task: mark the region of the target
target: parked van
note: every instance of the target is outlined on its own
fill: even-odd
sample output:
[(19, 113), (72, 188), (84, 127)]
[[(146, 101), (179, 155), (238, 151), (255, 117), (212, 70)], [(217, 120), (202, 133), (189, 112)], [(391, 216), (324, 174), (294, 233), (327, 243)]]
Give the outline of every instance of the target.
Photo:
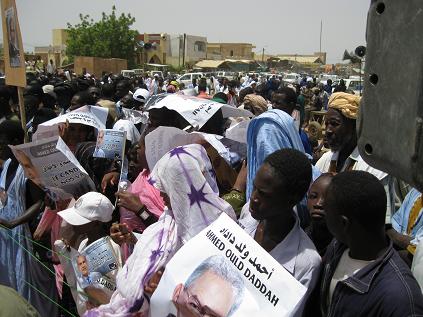
[(177, 79), (178, 84), (179, 83), (183, 83), (188, 89), (188, 86), (192, 84), (192, 80), (195, 79), (196, 79), (198, 84), (199, 79), (206, 76), (203, 74), (205, 73), (199, 72), (195, 73), (188, 73), (181, 76)]

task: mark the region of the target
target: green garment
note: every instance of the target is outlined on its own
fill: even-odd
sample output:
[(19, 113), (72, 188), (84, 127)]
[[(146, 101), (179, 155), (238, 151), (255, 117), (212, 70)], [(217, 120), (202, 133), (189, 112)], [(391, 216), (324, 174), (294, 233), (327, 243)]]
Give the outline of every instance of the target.
[(32, 306), (12, 288), (0, 285), (0, 316), (3, 317), (40, 317), (40, 316), (36, 309)]
[(245, 193), (239, 193), (241, 192), (235, 190), (231, 190), (228, 194), (225, 194), (222, 198), (232, 206), (236, 214), (237, 218), (239, 218), (243, 206), (245, 205), (246, 201), (246, 197)]

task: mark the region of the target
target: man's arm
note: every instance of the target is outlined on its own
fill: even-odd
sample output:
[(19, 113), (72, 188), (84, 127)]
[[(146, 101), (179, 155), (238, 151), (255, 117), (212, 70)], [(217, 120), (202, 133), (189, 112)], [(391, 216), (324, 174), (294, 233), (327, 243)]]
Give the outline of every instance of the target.
[(0, 219), (0, 224), (7, 228), (11, 229), (17, 226), (30, 221), (37, 216), (40, 211), (44, 209), (45, 206), (44, 201), (44, 197), (45, 195), (43, 191), (31, 181), (27, 179), (26, 188), (26, 206), (30, 205), (29, 206), (22, 215), (10, 221), (5, 221), (7, 220)]

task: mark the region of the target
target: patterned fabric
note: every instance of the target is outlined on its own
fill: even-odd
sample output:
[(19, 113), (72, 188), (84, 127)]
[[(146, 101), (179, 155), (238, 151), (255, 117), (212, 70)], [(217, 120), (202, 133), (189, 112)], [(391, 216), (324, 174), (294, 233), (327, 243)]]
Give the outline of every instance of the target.
[(175, 148), (162, 157), (155, 166), (151, 174), (150, 182), (162, 192), (166, 193), (170, 200), (171, 208), (165, 210), (158, 222), (146, 228), (135, 246), (134, 251), (117, 276), (117, 288), (109, 304), (87, 312), (84, 316), (113, 316), (117, 317), (130, 316), (132, 312), (148, 311), (148, 304), (143, 295), (144, 286), (158, 269), (166, 264), (174, 253), (185, 243), (218, 218), (223, 211), (235, 220), (236, 216), (231, 206), (220, 198), (212, 166), (205, 150), (201, 145), (193, 144)]
[[(42, 295), (27, 284), (29, 283), (34, 286), (49, 298), (57, 300), (56, 296), (54, 276), (39, 264), (31, 255), (33, 252), (32, 243), (26, 238), (32, 238), (28, 224), (22, 224), (10, 230), (4, 228), (0, 228), (0, 284), (14, 288), (18, 293), (37, 309), (41, 316), (53, 316), (57, 315), (57, 307)], [(26, 195), (26, 180), (23, 169), (20, 165), (17, 170), (14, 178), (7, 190), (7, 198), (6, 205), (0, 209), (0, 218), (10, 221), (22, 215), (26, 209), (25, 199)], [(5, 188), (6, 175), (11, 161), (6, 161), (0, 177), (0, 187)]]

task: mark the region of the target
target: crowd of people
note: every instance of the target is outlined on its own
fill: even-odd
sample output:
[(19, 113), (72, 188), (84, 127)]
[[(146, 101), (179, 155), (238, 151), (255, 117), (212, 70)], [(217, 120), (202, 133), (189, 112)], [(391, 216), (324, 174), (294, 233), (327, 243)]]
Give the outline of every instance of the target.
[[(246, 75), (236, 80), (221, 78), (201, 79), (184, 88), (176, 79), (145, 75), (131, 79), (111, 74), (98, 78), (87, 73), (77, 76), (68, 71), (58, 73), (52, 66), (47, 69), (38, 62), (38, 73), (28, 74), (24, 97), (27, 132), (22, 129), (15, 87), (0, 85), (0, 157), (2, 170), (0, 180), (0, 316), (148, 316), (150, 299), (156, 290), (171, 258), (182, 246), (225, 212), (307, 290), (294, 316), (423, 316), (423, 292), (410, 268), (423, 234), (423, 211), (422, 194), (413, 188), (401, 203), (395, 190), (393, 177), (368, 165), (358, 152), (356, 127), (361, 97), (345, 91), (345, 85), (322, 84), (305, 78), (293, 86), (276, 77), (259, 78), (254, 75)], [(126, 131), (125, 158), (123, 162), (95, 155), (99, 131), (94, 126), (68, 122), (58, 127), (60, 136), (94, 183), (95, 188), (67, 200), (54, 200), (41, 184), (37, 184), (9, 147), (24, 143), (26, 135), (31, 138), (43, 123), (86, 106), (95, 106), (108, 109), (106, 128)], [(226, 118), (220, 109), (200, 128), (189, 124), (179, 112), (165, 108), (149, 108), (159, 98), (172, 94), (195, 96), (212, 102), (211, 107), (223, 104), (251, 111), (251, 118)], [(206, 136), (202, 142), (175, 147), (150, 167), (147, 161), (148, 147), (146, 136), (162, 126), (200, 132)], [(89, 272), (84, 251), (104, 237), (108, 239), (118, 262), (108, 275)], [(227, 130), (245, 121), (248, 125), (243, 154), (221, 141)], [(326, 110), (324, 140), (310, 139), (307, 130), (310, 110)], [(183, 316), (216, 316), (176, 296), (174, 301)], [(145, 120), (133, 121), (129, 110), (138, 112)], [(92, 281), (105, 280), (102, 288), (92, 287)], [(76, 276), (75, 269), (81, 273), (81, 280)], [(76, 265), (70, 262), (76, 253)], [(220, 316), (230, 316), (230, 311)]]

